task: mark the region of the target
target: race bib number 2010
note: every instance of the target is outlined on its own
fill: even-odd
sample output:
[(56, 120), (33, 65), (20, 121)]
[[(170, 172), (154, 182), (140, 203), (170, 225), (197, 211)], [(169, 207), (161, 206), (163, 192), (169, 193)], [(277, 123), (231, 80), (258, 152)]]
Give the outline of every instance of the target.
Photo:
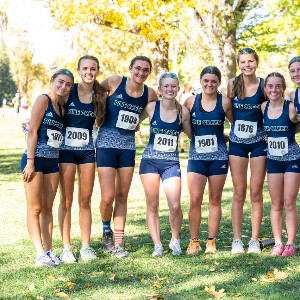
[(268, 137), (268, 150), (270, 155), (275, 156), (283, 156), (287, 154), (288, 152), (288, 141), (287, 137), (276, 138)]

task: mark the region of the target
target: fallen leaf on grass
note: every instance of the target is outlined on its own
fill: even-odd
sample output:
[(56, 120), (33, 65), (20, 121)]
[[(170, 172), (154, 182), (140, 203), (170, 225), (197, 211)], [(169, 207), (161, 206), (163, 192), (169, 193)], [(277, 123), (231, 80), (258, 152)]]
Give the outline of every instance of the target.
[(55, 294), (59, 297), (66, 299), (70, 299), (70, 296), (67, 294), (63, 292), (58, 292)]
[(257, 278), (251, 278), (252, 281), (257, 281)]
[(261, 276), (261, 283), (270, 282), (274, 282), (286, 279), (287, 277), (288, 279), (288, 274), (284, 272), (277, 271), (275, 274), (273, 274), (270, 272), (268, 272), (265, 276)]
[(164, 281), (167, 280), (167, 277), (164, 277), (162, 278), (157, 275), (156, 274), (156, 278), (160, 281)]
[(72, 282), (67, 282), (66, 281), (65, 286), (69, 288), (74, 288), (72, 287), (76, 284)]
[(183, 275), (188, 275), (192, 273), (190, 272), (182, 271), (178, 272), (181, 273)]
[(46, 299), (42, 296), (37, 296), (36, 300), (44, 300)]
[(215, 286), (212, 286), (208, 287), (206, 285), (204, 290), (208, 293), (215, 296), (217, 298), (223, 298), (226, 294), (224, 289), (221, 289), (218, 291), (215, 290)]
[(158, 282), (154, 282), (153, 285), (155, 287), (160, 289), (161, 287), (161, 286)]
[(113, 274), (112, 277), (111, 277), (108, 279), (113, 281), (117, 279), (117, 274)]
[(35, 284), (33, 281), (29, 286), (29, 291), (34, 291), (35, 289)]
[(87, 284), (83, 287), (86, 289), (88, 289), (92, 287), (94, 286), (91, 284)]
[(145, 279), (143, 275), (140, 280), (143, 284), (145, 281)]
[(47, 279), (52, 282), (52, 281), (56, 280), (55, 279), (53, 275), (49, 275), (48, 274)]

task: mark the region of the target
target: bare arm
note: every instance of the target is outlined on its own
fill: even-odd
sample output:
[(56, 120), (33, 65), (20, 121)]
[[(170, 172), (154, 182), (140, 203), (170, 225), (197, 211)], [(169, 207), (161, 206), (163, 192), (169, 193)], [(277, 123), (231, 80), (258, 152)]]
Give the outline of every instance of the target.
[(157, 101), (158, 99), (157, 95), (154, 89), (150, 87), (148, 87), (148, 102), (150, 102)]
[(232, 100), (230, 98), (223, 96), (222, 97), (222, 104), (226, 117), (231, 124), (233, 121), (233, 113)]
[(184, 106), (182, 106), (182, 126), (184, 131), (189, 138), (190, 140), (192, 135), (191, 130), (190, 115), (190, 111)]
[(109, 96), (113, 94), (113, 93), (120, 84), (122, 80), (122, 77), (118, 75), (113, 75), (109, 77), (108, 77), (105, 79), (100, 83), (104, 88), (106, 92), (107, 92)]
[(234, 78), (233, 78), (229, 80), (227, 87), (227, 97), (231, 99), (234, 97), (233, 86), (233, 84)]
[(46, 96), (44, 95), (40, 95), (36, 100), (32, 109), (31, 113), (30, 126), (28, 131), (27, 140), (27, 157), (29, 158), (23, 172), (23, 180), (27, 182), (31, 181), (33, 178), (32, 174), (33, 175), (35, 170), (34, 165), (34, 161), (35, 153), (37, 142), (38, 135), (37, 133), (41, 123), (43, 116), (48, 105), (48, 100)]

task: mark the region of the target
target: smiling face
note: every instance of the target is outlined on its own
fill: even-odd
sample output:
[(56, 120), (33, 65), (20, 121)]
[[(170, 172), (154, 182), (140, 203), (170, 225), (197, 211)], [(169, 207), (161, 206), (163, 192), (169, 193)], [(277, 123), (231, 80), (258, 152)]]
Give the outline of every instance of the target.
[(51, 91), (53, 91), (56, 95), (60, 97), (64, 97), (68, 95), (70, 92), (73, 84), (73, 80), (68, 76), (63, 74), (60, 74), (55, 77), (55, 78), (51, 80)]
[(255, 58), (255, 55), (252, 53), (248, 54), (243, 54), (239, 55), (238, 64), (241, 71), (244, 75), (249, 76), (255, 74), (258, 64), (258, 63)]
[(204, 94), (211, 95), (217, 93), (218, 87), (220, 86), (220, 82), (218, 76), (214, 74), (207, 73), (203, 75), (200, 80), (200, 83), (202, 87), (202, 91)]
[(289, 71), (292, 81), (298, 85), (299, 87), (300, 83), (300, 61), (295, 61), (297, 62), (292, 63), (289, 68)]
[(177, 79), (175, 78), (166, 77), (161, 80), (161, 83), (159, 88), (158, 88), (160, 93), (161, 93), (163, 99), (168, 100), (174, 100), (176, 97), (179, 91), (179, 84)]
[(136, 60), (133, 65), (129, 67), (129, 71), (131, 72), (131, 78), (137, 83), (143, 83), (148, 77), (151, 71), (151, 67), (149, 63), (147, 61), (141, 60)]
[(95, 80), (99, 73), (99, 69), (96, 61), (95, 61), (91, 59), (82, 59), (79, 66), (78, 73), (81, 77), (82, 81), (88, 84), (93, 83), (94, 83)]
[(270, 101), (279, 101), (283, 99), (285, 88), (285, 83), (283, 77), (275, 76), (270, 76), (269, 78), (268, 76), (265, 82), (264, 90), (267, 97)]

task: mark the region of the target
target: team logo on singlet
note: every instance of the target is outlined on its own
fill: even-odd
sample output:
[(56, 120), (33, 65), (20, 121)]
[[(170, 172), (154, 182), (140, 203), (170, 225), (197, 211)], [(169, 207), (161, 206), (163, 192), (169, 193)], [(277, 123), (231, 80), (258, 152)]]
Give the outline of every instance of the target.
[(297, 165), (293, 165), (292, 168), (297, 169), (298, 169), (298, 166)]
[(116, 98), (120, 99), (124, 99), (123, 98), (122, 94), (120, 94), (116, 96)]
[(157, 126), (157, 122), (155, 121), (151, 124), (155, 126), (156, 124)]
[(52, 112), (50, 112), (45, 115), (48, 117), (53, 117), (53, 116)]
[(72, 101), (69, 106), (75, 106), (75, 105)]
[(222, 169), (226, 168), (226, 165), (224, 165), (221, 167)]
[(194, 117), (196, 117), (195, 111), (192, 115)]

